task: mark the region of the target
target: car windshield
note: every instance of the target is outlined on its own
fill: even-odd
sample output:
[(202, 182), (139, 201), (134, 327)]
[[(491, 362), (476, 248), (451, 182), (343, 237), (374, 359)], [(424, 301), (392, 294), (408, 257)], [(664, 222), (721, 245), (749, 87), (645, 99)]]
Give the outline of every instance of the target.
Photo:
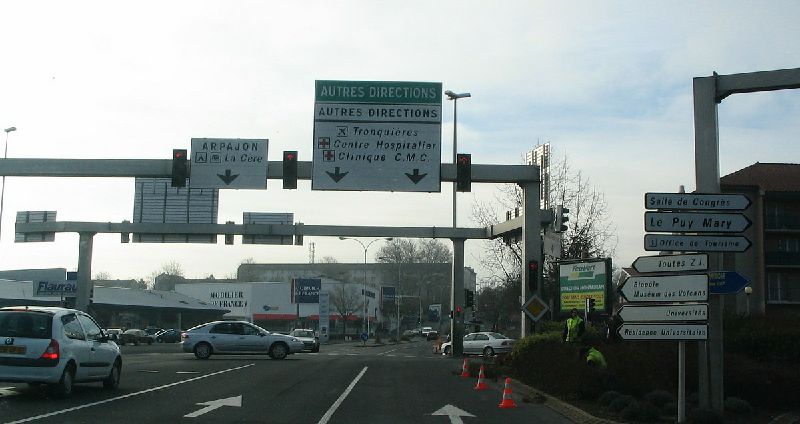
[(0, 336), (5, 337), (20, 337), (42, 339), (47, 339), (51, 338), (52, 328), (52, 319), (51, 315), (45, 313), (28, 311), (0, 311)]
[(291, 333), (292, 336), (299, 337), (314, 337), (314, 336), (313, 332), (304, 330), (296, 330)]

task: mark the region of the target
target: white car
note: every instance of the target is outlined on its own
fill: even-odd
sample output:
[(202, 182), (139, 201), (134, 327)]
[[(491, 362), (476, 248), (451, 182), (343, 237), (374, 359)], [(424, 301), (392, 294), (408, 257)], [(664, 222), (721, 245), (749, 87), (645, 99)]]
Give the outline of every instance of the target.
[[(463, 354), (481, 354), (486, 357), (490, 357), (500, 353), (507, 353), (512, 350), (515, 340), (509, 338), (499, 333), (493, 332), (479, 332), (475, 333), (470, 333), (464, 336), (463, 341)], [(442, 344), (441, 349), (443, 355), (452, 355), (452, 342), (449, 341)]]
[(118, 388), (122, 367), (122, 359), (119, 347), (107, 337), (92, 317), (81, 311), (56, 307), (16, 306), (0, 308), (0, 382), (23, 382), (32, 385), (47, 384), (53, 394), (62, 397), (71, 395), (74, 383), (100, 381), (106, 389)]
[(303, 342), (295, 337), (270, 332), (246, 321), (213, 321), (192, 328), (182, 333), (182, 348), (184, 352), (191, 352), (199, 359), (207, 359), (213, 354), (266, 354), (275, 359), (283, 359), (292, 354), (301, 352), (304, 346)]
[(308, 350), (314, 353), (319, 352), (320, 348), (320, 342), (314, 331), (310, 329), (293, 329), (289, 334), (289, 335), (298, 339), (303, 342), (304, 346), (304, 350)]

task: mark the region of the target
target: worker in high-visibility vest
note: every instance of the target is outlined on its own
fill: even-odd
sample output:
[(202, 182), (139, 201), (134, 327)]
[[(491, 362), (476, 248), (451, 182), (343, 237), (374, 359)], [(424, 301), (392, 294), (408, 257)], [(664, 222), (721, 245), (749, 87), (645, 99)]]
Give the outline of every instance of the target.
[(562, 341), (567, 342), (577, 342), (583, 334), (585, 329), (583, 321), (578, 314), (577, 309), (573, 308), (570, 317), (566, 320), (562, 335)]
[(579, 353), (581, 358), (585, 358), (585, 360), (588, 366), (594, 368), (599, 368), (603, 369), (607, 368), (607, 363), (603, 354), (599, 351), (593, 347), (582, 347)]

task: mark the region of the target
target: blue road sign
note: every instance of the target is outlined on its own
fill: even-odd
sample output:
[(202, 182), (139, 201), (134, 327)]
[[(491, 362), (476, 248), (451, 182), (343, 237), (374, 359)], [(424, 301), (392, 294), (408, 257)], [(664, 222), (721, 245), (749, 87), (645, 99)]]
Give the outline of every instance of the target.
[(709, 272), (709, 288), (710, 294), (722, 295), (723, 294), (735, 294), (739, 292), (751, 282), (746, 277), (735, 271), (721, 271), (719, 272)]
[(360, 339), (365, 342), (368, 340), (368, 336), (366, 332), (362, 332), (360, 335)]

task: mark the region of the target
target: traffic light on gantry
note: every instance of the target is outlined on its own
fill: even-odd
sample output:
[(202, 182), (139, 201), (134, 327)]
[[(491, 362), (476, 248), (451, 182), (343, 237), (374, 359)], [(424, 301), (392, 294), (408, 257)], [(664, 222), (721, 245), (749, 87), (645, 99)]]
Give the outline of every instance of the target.
[(563, 232), (568, 229), (566, 224), (569, 220), (568, 214), (570, 210), (562, 205), (556, 205), (556, 211), (555, 215), (554, 226), (555, 232)]
[(456, 163), (456, 169), (457, 173), (456, 180), (456, 190), (460, 192), (471, 192), (471, 154), (457, 154)]
[(172, 160), (172, 176), (171, 187), (186, 187), (186, 180), (188, 176), (187, 153), (187, 149), (173, 149)]
[(474, 306), (474, 294), (473, 290), (465, 289), (465, 307), (469, 308)]
[(538, 261), (534, 260), (530, 260), (528, 263), (528, 285), (529, 291), (534, 292), (538, 289), (539, 273), (539, 265)]
[(282, 164), (283, 166), (283, 189), (297, 189), (298, 167), (298, 155), (297, 151), (284, 151)]

